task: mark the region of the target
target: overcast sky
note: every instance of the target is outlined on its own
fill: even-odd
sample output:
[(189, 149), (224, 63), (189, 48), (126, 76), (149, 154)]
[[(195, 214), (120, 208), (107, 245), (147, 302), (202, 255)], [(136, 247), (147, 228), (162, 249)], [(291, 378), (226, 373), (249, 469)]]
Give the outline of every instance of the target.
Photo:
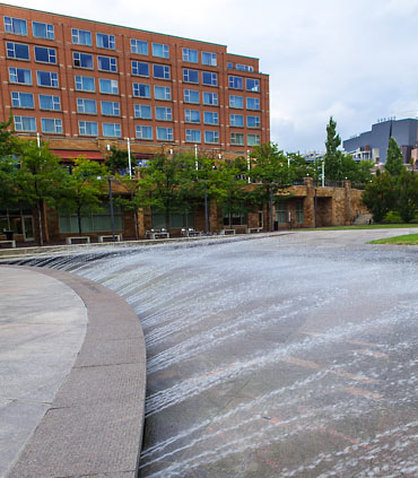
[(60, 2), (49, 0), (10, 1), (10, 3), (21, 6), (217, 43), (227, 45), (229, 53), (236, 53), (260, 58), (260, 71), (270, 74), (271, 120), (271, 140), (285, 151), (307, 151), (324, 149), (325, 128), (331, 114), (336, 121), (342, 140), (369, 129), (379, 118), (391, 116), (402, 117), (417, 117), (418, 110), (418, 0), (213, 0), (200, 2), (193, 0), (75, 0)]

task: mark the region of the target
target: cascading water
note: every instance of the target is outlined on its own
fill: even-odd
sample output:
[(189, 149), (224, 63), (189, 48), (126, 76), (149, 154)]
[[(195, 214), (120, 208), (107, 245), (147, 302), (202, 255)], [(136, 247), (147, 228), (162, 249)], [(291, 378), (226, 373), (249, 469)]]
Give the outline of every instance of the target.
[(146, 429), (140, 471), (142, 477), (323, 477), (418, 476), (417, 416), (418, 274), (416, 249), (388, 249), (364, 244), (367, 232), (355, 243), (352, 232), (336, 233), (314, 232), (211, 245), (204, 241), (198, 246), (170, 245), (114, 249), (100, 256), (91, 249), (86, 254), (24, 260), (25, 264), (58, 268), (98, 281), (121, 295), (136, 310), (145, 334), (148, 359), (148, 388), (146, 404)]

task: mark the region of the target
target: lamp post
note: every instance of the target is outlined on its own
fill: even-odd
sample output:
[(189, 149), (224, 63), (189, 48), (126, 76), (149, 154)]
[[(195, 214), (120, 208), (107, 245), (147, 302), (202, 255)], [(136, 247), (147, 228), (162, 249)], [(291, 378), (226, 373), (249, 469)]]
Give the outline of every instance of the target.
[(129, 176), (131, 180), (132, 178), (132, 172), (131, 155), (130, 140), (129, 136), (127, 139), (126, 137), (127, 144), (128, 158), (128, 162)]
[(206, 236), (210, 235), (209, 234), (209, 225), (208, 210), (208, 206), (207, 187), (207, 183), (205, 180), (204, 185), (204, 196), (205, 214), (205, 222)]

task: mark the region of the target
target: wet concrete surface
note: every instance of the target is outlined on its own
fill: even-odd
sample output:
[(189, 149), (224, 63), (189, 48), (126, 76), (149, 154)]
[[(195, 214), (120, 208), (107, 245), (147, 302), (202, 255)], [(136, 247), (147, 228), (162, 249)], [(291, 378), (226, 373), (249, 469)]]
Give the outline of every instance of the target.
[(136, 310), (145, 334), (148, 359), (148, 386), (146, 406), (146, 429), (140, 471), (142, 477), (414, 477), (418, 475), (417, 353), (418, 337), (418, 248), (368, 245), (366, 241), (410, 232), (405, 230), (299, 232), (242, 242), (191, 247), (170, 245), (126, 250), (97, 260), (73, 257), (49, 262), (48, 266), (67, 270), (99, 282), (120, 294)]

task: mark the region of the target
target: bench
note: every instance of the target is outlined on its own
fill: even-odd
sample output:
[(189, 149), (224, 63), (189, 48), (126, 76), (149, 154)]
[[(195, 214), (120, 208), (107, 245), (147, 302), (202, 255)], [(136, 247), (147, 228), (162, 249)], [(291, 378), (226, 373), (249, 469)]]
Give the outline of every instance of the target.
[(102, 235), (98, 236), (98, 242), (101, 243), (105, 242), (105, 240), (108, 240), (113, 241), (113, 237), (115, 240), (115, 241), (120, 242), (121, 240), (121, 234), (114, 234), (113, 236), (111, 235)]
[(14, 240), (0, 240), (0, 244), (5, 244), (5, 245), (9, 244), (12, 248), (16, 248), (16, 241)]
[(234, 229), (222, 229), (220, 232), (221, 235), (234, 235), (236, 234), (236, 230)]
[(247, 228), (246, 231), (247, 234), (256, 233), (258, 233), (262, 231), (264, 229), (261, 227), (255, 227), (253, 228)]
[(160, 230), (153, 230), (153, 229), (149, 231), (146, 231), (146, 238), (149, 239), (169, 238), (170, 236), (169, 232), (166, 232), (168, 231), (162, 229)]
[(73, 242), (74, 241), (85, 241), (86, 243), (90, 243), (90, 236), (76, 236), (72, 237), (67, 237), (66, 239), (66, 243), (67, 245), (71, 245)]
[(186, 229), (184, 228), (181, 230), (182, 236), (187, 237), (192, 237), (201, 236), (203, 232), (199, 231), (198, 231), (192, 228)]

